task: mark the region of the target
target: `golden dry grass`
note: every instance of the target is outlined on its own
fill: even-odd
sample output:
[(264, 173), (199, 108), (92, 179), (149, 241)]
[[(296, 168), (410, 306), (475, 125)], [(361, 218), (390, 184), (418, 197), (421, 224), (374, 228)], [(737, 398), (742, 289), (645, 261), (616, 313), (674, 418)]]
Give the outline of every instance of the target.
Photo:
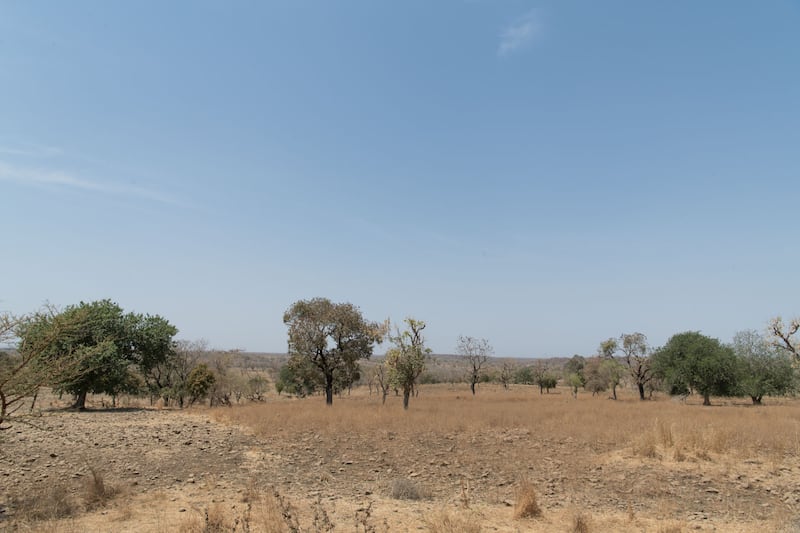
[(404, 413), (398, 401), (388, 401), (384, 407), (377, 396), (356, 395), (336, 399), (333, 406), (327, 408), (319, 397), (217, 410), (212, 415), (219, 420), (245, 426), (262, 435), (291, 435), (312, 430), (316, 435), (366, 434), (378, 431), (401, 435), (435, 433), (477, 434), (492, 430), (524, 430), (556, 440), (570, 439), (588, 444), (612, 445), (617, 448), (630, 447), (639, 455), (646, 457), (663, 456), (665, 450), (746, 458), (780, 457), (800, 454), (800, 410), (795, 400), (777, 400), (761, 407), (751, 407), (742, 401), (707, 407), (665, 399), (643, 402), (623, 393), (618, 401), (584, 395), (575, 400), (565, 394), (539, 395), (532, 387), (516, 388), (510, 391), (484, 390), (473, 398), (467, 390), (441, 386), (431, 386), (424, 389), (421, 396), (413, 399), (409, 410)]

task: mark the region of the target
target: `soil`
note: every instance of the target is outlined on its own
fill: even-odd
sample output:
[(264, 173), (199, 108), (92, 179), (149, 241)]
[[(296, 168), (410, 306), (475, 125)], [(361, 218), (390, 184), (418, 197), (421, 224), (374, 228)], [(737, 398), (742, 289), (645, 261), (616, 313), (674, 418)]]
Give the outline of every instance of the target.
[[(311, 432), (288, 439), (279, 432), (258, 438), (246, 430), (212, 421), (207, 411), (126, 408), (79, 412), (52, 410), (33, 420), (31, 425), (18, 423), (0, 436), (0, 529), (24, 529), (15, 519), (14, 501), (50, 486), (65, 486), (78, 500), (93, 469), (101, 473), (106, 483), (120, 489), (122, 495), (106, 508), (84, 513), (53, 529), (59, 531), (180, 531), (188, 516), (198, 517), (213, 503), (241, 508), (244, 493), (254, 483), (284, 495), (308, 522), (313, 501), (327, 510), (338, 531), (354, 531), (356, 513), (369, 505), (376, 530), (411, 531), (430, 529), (430, 516), (445, 508), (472, 514), (486, 531), (535, 531), (564, 530), (578, 511), (594, 518), (596, 531), (659, 531), (666, 522), (677, 524), (673, 530), (715, 530), (720, 531), (799, 530), (800, 462), (796, 457), (774, 464), (751, 460), (735, 464), (716, 464), (699, 461), (647, 461), (602, 443), (586, 448), (586, 443), (542, 438), (527, 431), (500, 428), (481, 434), (420, 434), (412, 438), (381, 431), (369, 436), (344, 434), (334, 439), (322, 439)], [(523, 476), (535, 485), (544, 515), (540, 520), (522, 521), (513, 519), (515, 486)], [(399, 479), (411, 480), (426, 491), (422, 500), (399, 500), (391, 497), (392, 483)], [(526, 449), (537, 459), (522, 466), (513, 450)]]

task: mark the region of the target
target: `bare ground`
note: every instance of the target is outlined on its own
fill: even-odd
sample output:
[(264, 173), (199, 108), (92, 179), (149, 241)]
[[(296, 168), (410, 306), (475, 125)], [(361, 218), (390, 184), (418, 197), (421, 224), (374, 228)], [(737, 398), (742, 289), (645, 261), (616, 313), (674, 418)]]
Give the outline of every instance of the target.
[[(449, 427), (408, 432), (383, 429), (325, 434), (291, 427), (255, 432), (243, 426), (217, 422), (214, 410), (111, 409), (80, 412), (49, 410), (30, 425), (18, 424), (0, 436), (0, 529), (29, 531), (186, 531), (214, 504), (234, 516), (242, 512), (248, 491), (254, 486), (271, 493), (275, 489), (291, 503), (305, 531), (314, 531), (313, 511), (323, 508), (338, 531), (358, 531), (356, 515), (368, 508), (368, 521), (376, 531), (442, 530), (436, 517), (447, 512), (466, 518), (484, 531), (570, 531), (580, 514), (594, 531), (800, 531), (800, 458), (788, 452), (779, 458), (714, 461), (692, 456), (684, 458), (646, 458), (613, 440), (552, 437), (501, 423), (477, 432)], [(106, 482), (122, 492), (105, 507), (80, 513), (75, 517), (49, 522), (20, 521), (14, 502), (54, 486), (64, 486), (79, 503), (92, 469), (101, 472)], [(534, 484), (543, 513), (540, 518), (522, 520), (513, 518), (516, 486), (523, 477)], [(421, 500), (404, 500), (391, 497), (398, 479), (419, 489)], [(317, 397), (296, 404), (324, 409)]]

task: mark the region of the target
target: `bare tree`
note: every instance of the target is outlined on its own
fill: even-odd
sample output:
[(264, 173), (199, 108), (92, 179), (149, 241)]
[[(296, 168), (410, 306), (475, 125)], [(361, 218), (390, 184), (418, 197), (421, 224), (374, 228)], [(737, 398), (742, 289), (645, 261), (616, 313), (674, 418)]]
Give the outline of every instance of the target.
[(380, 392), (382, 400), (382, 404), (385, 404), (386, 398), (392, 386), (390, 378), (390, 372), (385, 362), (382, 362), (376, 366), (373, 371), (373, 381), (376, 385), (376, 389)]
[(792, 337), (800, 330), (800, 318), (794, 318), (785, 326), (781, 317), (777, 317), (771, 320), (769, 327), (769, 332), (773, 339), (772, 345), (786, 351), (792, 355), (795, 362), (800, 364), (800, 340)]
[(487, 339), (477, 339), (470, 336), (459, 336), (456, 351), (464, 359), (468, 367), (468, 378), (472, 394), (475, 395), (475, 387), (481, 378), (484, 371), (483, 367), (493, 353), (493, 350)]
[(510, 384), (513, 378), (514, 365), (508, 361), (504, 361), (501, 370), (500, 374), (499, 379), (504, 389), (508, 390)]
[(599, 355), (608, 359), (614, 359), (614, 355), (618, 350), (622, 352), (621, 358), (628, 370), (633, 382), (637, 387), (641, 401), (645, 399), (645, 387), (653, 378), (650, 356), (650, 350), (647, 342), (647, 338), (644, 334), (636, 332), (631, 334), (622, 334), (618, 339), (610, 338), (600, 344), (598, 351)]

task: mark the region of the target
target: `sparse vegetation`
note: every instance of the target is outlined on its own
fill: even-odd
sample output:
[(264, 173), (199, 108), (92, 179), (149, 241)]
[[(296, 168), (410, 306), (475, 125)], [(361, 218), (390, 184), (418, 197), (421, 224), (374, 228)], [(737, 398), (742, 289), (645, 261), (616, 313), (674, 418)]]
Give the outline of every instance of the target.
[(487, 339), (479, 339), (463, 335), (458, 338), (456, 352), (465, 360), (467, 367), (467, 377), (472, 394), (475, 395), (475, 388), (485, 374), (485, 366), (490, 356), (494, 353), (492, 348)]
[(389, 494), (392, 498), (402, 500), (419, 500), (427, 498), (426, 492), (420, 484), (410, 479), (402, 478), (397, 478), (392, 481), (389, 488)]
[(519, 519), (522, 518), (536, 518), (542, 515), (542, 511), (539, 505), (536, 492), (533, 483), (524, 478), (518, 485), (516, 491), (516, 498), (514, 510), (514, 517)]
[(422, 332), (426, 326), (424, 322), (409, 317), (405, 321), (408, 327), (402, 333), (398, 330), (395, 335), (389, 335), (390, 341), (395, 345), (386, 352), (385, 363), (389, 370), (389, 381), (396, 388), (403, 389), (403, 409), (408, 409), (410, 397), (416, 386), (420, 376), (425, 369), (431, 350), (425, 347), (425, 342)]

